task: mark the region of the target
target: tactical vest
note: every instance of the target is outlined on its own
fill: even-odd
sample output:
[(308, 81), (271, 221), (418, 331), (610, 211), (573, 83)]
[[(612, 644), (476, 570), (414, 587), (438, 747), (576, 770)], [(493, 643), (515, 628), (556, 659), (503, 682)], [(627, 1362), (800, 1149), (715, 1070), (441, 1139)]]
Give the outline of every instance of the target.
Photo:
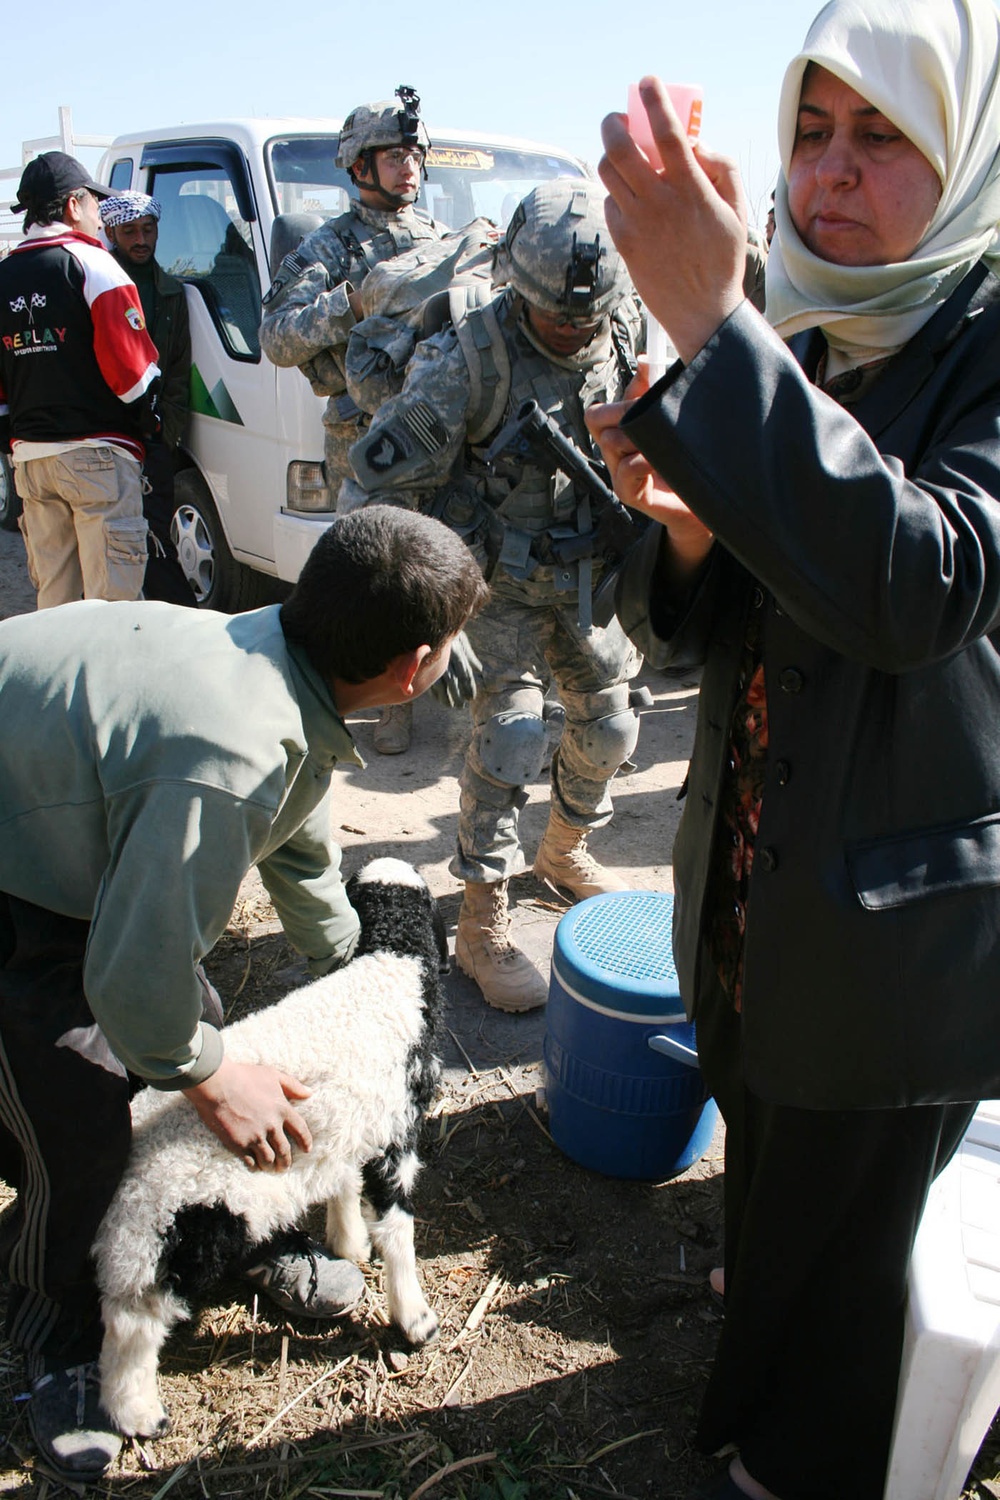
[(490, 305), (472, 310), (456, 331), (469, 367), (472, 392), (469, 420), (466, 471), (480, 493), (508, 526), (536, 535), (545, 531), (577, 524), (582, 495), (563, 473), (552, 474), (520, 458), (487, 466), (483, 454), (504, 420), (525, 402), (533, 399), (585, 456), (597, 457), (584, 421), (584, 411), (593, 403), (620, 400), (634, 370), (633, 333), (626, 318), (615, 312), (606, 350), (592, 367), (572, 370), (544, 356), (517, 328), (517, 307), (509, 301), (498, 310), (496, 300)]
[[(560, 471), (553, 473), (518, 456), (488, 464), (484, 453), (505, 419), (532, 399), (585, 457), (597, 457), (583, 414), (593, 402), (619, 401), (632, 376), (638, 315), (632, 321), (630, 303), (615, 312), (606, 348), (590, 368), (571, 369), (546, 357), (517, 329), (518, 303), (509, 297), (472, 310), (455, 329), (469, 369), (471, 392), (463, 484), (446, 495), (441, 517), (458, 529), (480, 537), (486, 553), (487, 573), (495, 590), (505, 592), (505, 574), (517, 591), (527, 585), (536, 600), (577, 595), (579, 624), (588, 630), (593, 622), (591, 597), (604, 563), (604, 552), (592, 548), (572, 562), (559, 561), (552, 544), (592, 534), (597, 520), (590, 494)], [(461, 513), (464, 506), (471, 507), (467, 520)]]
[[(326, 271), (331, 289), (344, 281), (350, 281), (357, 288), (377, 265), (410, 251), (425, 237), (416, 235), (409, 223), (395, 220), (377, 229), (367, 224), (351, 209), (312, 233), (294, 254), (304, 266), (322, 262)], [(299, 366), (316, 394), (330, 396), (332, 409), (327, 414), (328, 426), (335, 421), (356, 422), (360, 414), (359, 409), (347, 394), (342, 350), (324, 349)], [(325, 241), (324, 252), (332, 252), (330, 259), (310, 252), (309, 239), (322, 234)], [(413, 210), (419, 224), (434, 228), (433, 221), (419, 210)]]
[[(420, 242), (407, 223), (391, 222), (377, 230), (364, 222), (352, 211), (348, 211), (333, 221), (331, 228), (341, 248), (343, 259), (334, 285), (344, 280), (354, 280), (358, 286), (374, 267), (384, 261), (405, 253)], [(418, 220), (430, 227), (432, 220), (414, 210)], [(352, 269), (364, 266), (363, 273), (352, 278)]]

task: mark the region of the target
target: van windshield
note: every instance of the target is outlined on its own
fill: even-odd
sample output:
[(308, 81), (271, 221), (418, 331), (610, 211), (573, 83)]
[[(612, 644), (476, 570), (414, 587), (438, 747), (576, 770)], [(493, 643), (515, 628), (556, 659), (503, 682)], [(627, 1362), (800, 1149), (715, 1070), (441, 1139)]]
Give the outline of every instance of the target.
[[(504, 227), (521, 198), (538, 183), (560, 176), (584, 176), (581, 166), (572, 157), (525, 149), (448, 141), (435, 146), (427, 157), (428, 180), (422, 186), (418, 205), (449, 228), (459, 228), (481, 215)], [(347, 210), (351, 194), (349, 175), (333, 166), (338, 145), (335, 134), (277, 138), (267, 144), (268, 165), (276, 213), (315, 213), (326, 219)]]

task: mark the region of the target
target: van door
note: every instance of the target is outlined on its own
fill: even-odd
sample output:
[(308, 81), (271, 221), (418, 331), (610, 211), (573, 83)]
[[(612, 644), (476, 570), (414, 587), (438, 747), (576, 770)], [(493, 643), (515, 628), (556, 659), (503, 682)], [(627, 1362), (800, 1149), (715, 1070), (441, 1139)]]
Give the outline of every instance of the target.
[(233, 555), (273, 574), (272, 520), (283, 501), (284, 477), (279, 465), (275, 441), (275, 371), (262, 359), (258, 335), (261, 303), (261, 268), (265, 254), (249, 172), (241, 151), (231, 142), (220, 139), (146, 145), (140, 165), (147, 174), (148, 191), (162, 203), (157, 258), (163, 269), (185, 281), (198, 295), (189, 298), (192, 344), (191, 420), (186, 445), (208, 485)]

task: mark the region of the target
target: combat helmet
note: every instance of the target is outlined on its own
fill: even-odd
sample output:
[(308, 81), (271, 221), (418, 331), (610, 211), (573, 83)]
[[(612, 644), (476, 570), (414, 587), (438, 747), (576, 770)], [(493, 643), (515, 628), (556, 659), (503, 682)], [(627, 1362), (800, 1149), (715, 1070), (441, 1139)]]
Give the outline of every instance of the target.
[(401, 85), (395, 91), (399, 104), (391, 100), (359, 105), (346, 117), (341, 130), (335, 166), (348, 171), (366, 151), (402, 145), (430, 149), (431, 144), (425, 127), (419, 116), (420, 99), (411, 86)]
[(612, 241), (604, 219), (604, 188), (588, 178), (566, 178), (551, 179), (536, 186), (515, 209), (496, 257), (495, 284), (508, 284), (531, 304), (549, 314), (576, 319), (599, 318), (609, 313), (632, 290), (627, 270)]

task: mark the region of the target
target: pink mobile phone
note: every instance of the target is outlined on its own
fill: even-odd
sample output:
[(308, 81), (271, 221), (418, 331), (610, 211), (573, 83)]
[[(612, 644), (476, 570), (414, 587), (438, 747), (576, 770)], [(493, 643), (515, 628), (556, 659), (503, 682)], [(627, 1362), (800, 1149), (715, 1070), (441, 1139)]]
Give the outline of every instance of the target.
[[(699, 137), (702, 114), (702, 87), (697, 85), (667, 84), (665, 88), (691, 145), (695, 144)], [(640, 96), (638, 84), (631, 84), (628, 91), (628, 117), (629, 131), (633, 139), (654, 166), (659, 168), (662, 163), (653, 139), (647, 112)]]

